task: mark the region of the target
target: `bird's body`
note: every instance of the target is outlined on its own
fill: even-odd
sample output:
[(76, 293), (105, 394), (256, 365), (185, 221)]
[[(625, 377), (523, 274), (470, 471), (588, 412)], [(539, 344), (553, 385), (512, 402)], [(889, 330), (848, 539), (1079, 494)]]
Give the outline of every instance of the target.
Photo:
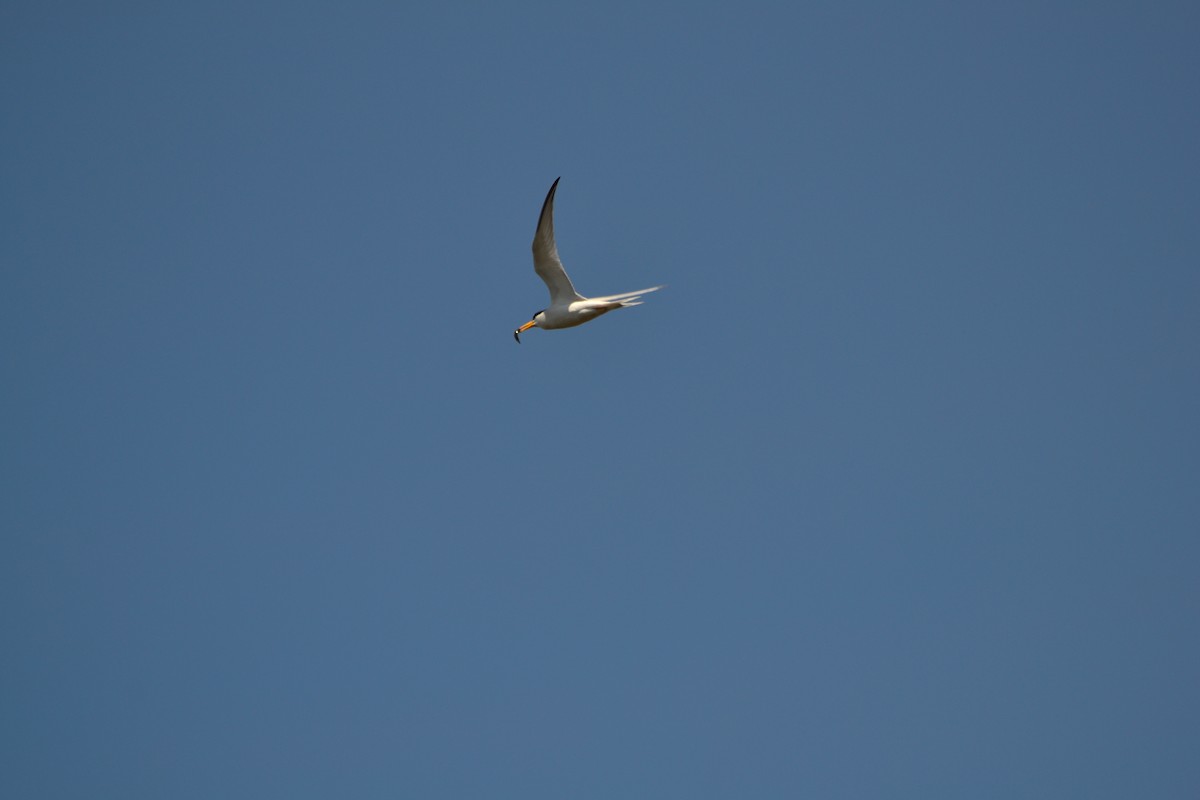
[(532, 246), (535, 271), (548, 286), (551, 301), (550, 306), (534, 314), (531, 320), (513, 332), (519, 344), (519, 334), (534, 326), (549, 330), (578, 326), (614, 309), (640, 305), (642, 295), (658, 290), (661, 286), (602, 297), (587, 298), (578, 294), (566, 273), (557, 252), (553, 227), (553, 203), (559, 179), (556, 179), (549, 191), (542, 209)]

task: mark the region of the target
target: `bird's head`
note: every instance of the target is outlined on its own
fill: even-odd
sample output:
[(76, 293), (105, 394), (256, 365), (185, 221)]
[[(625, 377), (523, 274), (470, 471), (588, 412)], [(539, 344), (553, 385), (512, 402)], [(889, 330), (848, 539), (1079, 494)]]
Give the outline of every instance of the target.
[(539, 324), (540, 320), (543, 318), (544, 310), (535, 312), (530, 321), (525, 323), (514, 331), (514, 337), (519, 344), (521, 339), (519, 337), (521, 333)]

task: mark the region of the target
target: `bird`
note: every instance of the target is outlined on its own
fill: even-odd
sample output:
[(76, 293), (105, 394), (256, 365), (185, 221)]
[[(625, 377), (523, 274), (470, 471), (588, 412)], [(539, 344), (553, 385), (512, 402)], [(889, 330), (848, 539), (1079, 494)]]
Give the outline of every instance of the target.
[(640, 305), (642, 295), (662, 289), (662, 285), (635, 291), (599, 297), (587, 298), (577, 293), (558, 255), (553, 228), (553, 205), (560, 177), (552, 183), (543, 205), (532, 245), (535, 272), (547, 285), (550, 295), (550, 306), (534, 313), (532, 318), (514, 331), (514, 338), (520, 344), (520, 334), (533, 327), (549, 330), (573, 327), (592, 320), (612, 310)]

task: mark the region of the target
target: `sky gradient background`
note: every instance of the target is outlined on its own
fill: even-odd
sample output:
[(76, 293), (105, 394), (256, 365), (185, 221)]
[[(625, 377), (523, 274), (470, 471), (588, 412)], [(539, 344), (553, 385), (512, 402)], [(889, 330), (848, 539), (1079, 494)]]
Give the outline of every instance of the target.
[[(407, 3), (145, 4), (128, 11), (13, 2), (0, 7), (1, 521), (0, 795), (16, 798), (1196, 797), (1200, 789), (1200, 416), (1199, 14), (1194, 3), (424, 4)], [(510, 333), (547, 301), (528, 252), (542, 198), (556, 176), (558, 250), (584, 295), (669, 284), (642, 306), (569, 331)]]

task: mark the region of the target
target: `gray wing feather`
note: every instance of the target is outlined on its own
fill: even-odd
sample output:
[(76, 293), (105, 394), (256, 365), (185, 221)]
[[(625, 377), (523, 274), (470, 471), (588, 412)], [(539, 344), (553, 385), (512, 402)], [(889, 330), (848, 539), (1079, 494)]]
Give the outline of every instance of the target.
[(567, 274), (557, 253), (553, 225), (553, 202), (560, 177), (554, 181), (545, 199), (532, 245), (533, 256), (535, 271), (548, 287), (552, 305), (567, 303), (583, 299), (575, 290)]

